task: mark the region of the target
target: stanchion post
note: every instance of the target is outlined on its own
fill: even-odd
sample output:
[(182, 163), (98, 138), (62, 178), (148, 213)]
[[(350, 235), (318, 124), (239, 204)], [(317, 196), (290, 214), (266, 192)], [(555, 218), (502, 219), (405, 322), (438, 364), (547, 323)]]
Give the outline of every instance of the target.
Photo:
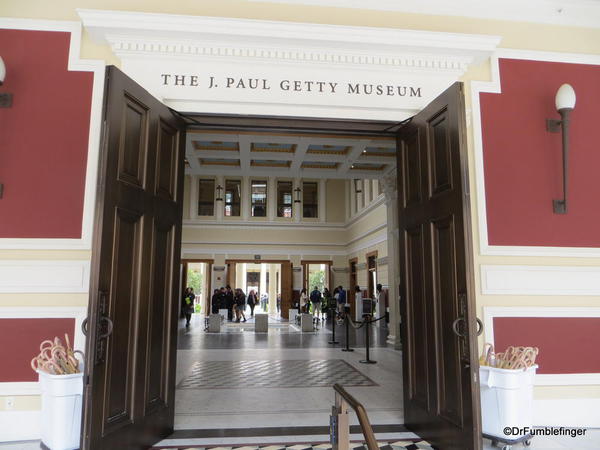
[(350, 309), (349, 304), (347, 307), (346, 305), (344, 309), (345, 313), (346, 333), (346, 347), (342, 349), (342, 351), (347, 352), (353, 352), (354, 350), (349, 347), (349, 320)]
[(332, 318), (332, 340), (327, 343), (332, 344), (334, 345), (339, 343), (335, 338), (335, 332), (337, 320), (336, 319), (336, 312), (338, 311), (335, 311)]
[(377, 361), (370, 360), (370, 332), (371, 316), (369, 315), (365, 315), (364, 314), (363, 319), (366, 323), (365, 324), (365, 335), (366, 355), (366, 360), (362, 360), (358, 361), (361, 363), (368, 364), (375, 364), (376, 362)]

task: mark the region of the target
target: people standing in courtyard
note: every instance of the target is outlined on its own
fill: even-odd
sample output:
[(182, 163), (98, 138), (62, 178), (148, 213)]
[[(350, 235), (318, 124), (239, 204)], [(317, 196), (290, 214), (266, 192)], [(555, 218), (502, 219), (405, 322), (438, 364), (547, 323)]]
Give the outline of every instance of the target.
[(212, 296), (211, 301), (211, 313), (214, 314), (218, 314), (220, 306), (221, 298), (221, 294), (219, 289), (215, 289)]
[(248, 295), (247, 298), (247, 303), (249, 306), (251, 310), (251, 317), (255, 316), (254, 315), (254, 309), (257, 302), (256, 292), (253, 290), (251, 290)]
[(228, 321), (232, 321), (233, 319), (234, 298), (234, 294), (230, 286), (231, 285), (227, 285), (225, 289), (225, 307), (227, 308), (228, 312)]
[(186, 327), (190, 326), (191, 317), (194, 310), (194, 305), (195, 295), (192, 288), (190, 287), (186, 289), (186, 294), (184, 300), (184, 310), (186, 321)]
[(303, 313), (307, 313), (308, 311), (308, 298), (305, 287), (301, 290), (300, 297), (300, 312)]
[(238, 324), (243, 316), (243, 322), (247, 322), (245, 315), (245, 305), (246, 297), (241, 288), (237, 288), (234, 302), (236, 310), (236, 321)]
[(313, 313), (313, 317), (318, 321), (320, 320), (321, 311), (322, 295), (321, 291), (319, 290), (317, 286), (316, 285), (310, 295), (310, 300), (312, 304)]
[(362, 292), (359, 285), (355, 285), (355, 313), (356, 317), (355, 320), (359, 320), (362, 318), (363, 310), (362, 296)]

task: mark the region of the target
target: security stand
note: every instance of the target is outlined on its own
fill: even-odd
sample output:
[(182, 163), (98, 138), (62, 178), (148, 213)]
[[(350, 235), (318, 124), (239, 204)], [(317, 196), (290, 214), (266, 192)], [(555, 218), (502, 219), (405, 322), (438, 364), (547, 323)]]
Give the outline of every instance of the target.
[(349, 322), (350, 306), (348, 305), (344, 307), (345, 315), (345, 321), (346, 327), (345, 325), (346, 333), (346, 347), (342, 349), (342, 351), (347, 352), (353, 352), (354, 350), (349, 347)]
[(376, 364), (376, 361), (370, 360), (370, 333), (371, 315), (366, 314), (362, 316), (365, 323), (365, 335), (366, 355), (366, 359), (358, 361), (361, 363), (368, 364)]

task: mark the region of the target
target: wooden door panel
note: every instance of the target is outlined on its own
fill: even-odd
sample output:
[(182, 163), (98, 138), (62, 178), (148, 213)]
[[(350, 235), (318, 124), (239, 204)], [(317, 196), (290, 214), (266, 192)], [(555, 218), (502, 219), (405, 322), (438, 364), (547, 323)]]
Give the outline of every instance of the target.
[[(166, 358), (168, 342), (169, 318), (169, 305), (165, 305), (164, 298), (168, 298), (171, 287), (172, 261), (172, 253), (174, 231), (173, 227), (161, 227), (156, 220), (153, 225), (152, 254), (152, 287), (150, 295), (150, 301), (147, 338), (149, 342), (147, 355), (145, 408), (146, 414), (158, 407), (164, 407), (167, 403), (166, 395), (168, 391), (166, 369), (168, 362)], [(164, 260), (170, 263), (163, 264)]]
[(476, 337), (471, 334), (460, 338), (453, 331), (452, 323), (459, 318), (467, 325), (462, 330), (471, 331), (474, 322), (473, 287), (471, 260), (468, 192), (462, 190), (468, 184), (465, 146), (463, 86), (458, 82), (437, 98), (398, 132), (398, 200), (400, 240), (401, 310), (405, 325), (402, 329), (404, 374), (404, 402), (406, 425), (437, 447), (452, 450), (477, 450), (481, 448), (477, 375)]
[(113, 246), (114, 266), (110, 288), (109, 316), (113, 323), (126, 324), (115, 328), (107, 340), (108, 357), (106, 362), (108, 387), (111, 393), (108, 403), (105, 419), (104, 431), (108, 432), (124, 422), (129, 423), (133, 421), (131, 379), (133, 379), (133, 370), (134, 362), (131, 344), (134, 340), (136, 295), (137, 290), (135, 273), (139, 263), (138, 259), (141, 230), (141, 218), (139, 214), (124, 209), (118, 208), (115, 215), (115, 226)]
[[(435, 303), (440, 317), (458, 317), (457, 292), (455, 280), (457, 274), (456, 269), (455, 256), (454, 228), (453, 215), (432, 222), (433, 242), (433, 258), (434, 292)], [(438, 322), (438, 331), (442, 345), (439, 347), (438, 360), (438, 371), (440, 388), (439, 407), (440, 415), (458, 426), (463, 427), (462, 410), (462, 392), (460, 358), (457, 337), (447, 323)]]
[[(95, 220), (86, 369), (89, 377), (84, 399), (84, 450), (145, 450), (173, 430), (174, 408), (179, 267), (182, 208), (184, 138), (185, 126), (169, 109), (114, 67), (108, 67), (97, 208)], [(97, 357), (102, 348), (107, 348), (106, 358)], [(101, 306), (103, 297), (108, 297), (106, 312)], [(108, 324), (112, 323), (112, 334), (105, 338)]]
[(450, 139), (450, 130), (448, 122), (448, 110), (444, 108), (428, 121), (429, 139), (429, 143), (428, 147), (429, 151), (430, 171), (429, 177), (430, 181), (430, 191), (432, 196), (448, 190), (452, 188), (452, 171)]
[(130, 97), (126, 97), (126, 102), (123, 109), (122, 123), (120, 124), (121, 132), (119, 150), (119, 179), (137, 186), (142, 186), (142, 173), (146, 157), (147, 144), (145, 131), (148, 125), (148, 111), (146, 107)]

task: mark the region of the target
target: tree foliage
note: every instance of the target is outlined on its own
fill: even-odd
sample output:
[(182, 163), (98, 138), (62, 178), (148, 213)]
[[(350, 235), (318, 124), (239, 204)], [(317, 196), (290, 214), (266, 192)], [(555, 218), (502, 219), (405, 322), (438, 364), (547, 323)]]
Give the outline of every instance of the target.
[(309, 272), (309, 279), (308, 283), (309, 283), (307, 287), (309, 292), (313, 290), (316, 285), (322, 293), (325, 286), (325, 282), (326, 278), (325, 275), (325, 271), (319, 270), (320, 271)]
[(203, 284), (203, 275), (199, 272), (188, 267), (187, 278), (187, 287), (192, 287), (196, 295), (200, 294)]

